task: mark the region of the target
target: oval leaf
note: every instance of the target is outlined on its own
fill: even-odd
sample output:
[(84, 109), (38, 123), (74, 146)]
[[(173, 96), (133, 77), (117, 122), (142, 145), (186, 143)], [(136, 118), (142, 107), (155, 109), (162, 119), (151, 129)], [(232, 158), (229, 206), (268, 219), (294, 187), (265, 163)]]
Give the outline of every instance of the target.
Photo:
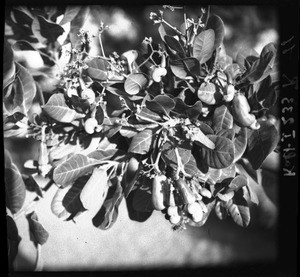
[(27, 112), (31, 108), (34, 97), (35, 99), (37, 89), (33, 78), (26, 68), (21, 65), (17, 63), (16, 64), (17, 73), (16, 78), (18, 79), (22, 86), (23, 101), (24, 101), (25, 108)]
[(196, 58), (190, 57), (188, 58), (187, 58), (176, 60), (171, 60), (170, 63), (170, 67), (172, 71), (175, 76), (181, 79), (185, 79), (188, 76), (195, 75), (199, 75), (200, 73), (200, 65), (199, 61)]
[(175, 98), (176, 102), (175, 111), (179, 113), (182, 117), (182, 115), (186, 115), (188, 118), (193, 119), (197, 118), (201, 113), (202, 109), (202, 103), (200, 100), (198, 101), (193, 105), (188, 105), (180, 98)]
[(99, 229), (106, 230), (113, 226), (117, 218), (118, 214), (118, 208), (123, 198), (122, 189), (122, 188), (119, 182), (116, 182), (116, 184), (111, 186), (108, 191), (108, 193), (106, 198), (102, 206), (99, 211), (95, 216), (92, 221), (93, 221), (93, 225), (99, 228)]
[(129, 147), (128, 152), (140, 154), (147, 154), (152, 148), (152, 147), (156, 134), (155, 130), (151, 129), (145, 129), (133, 137)]
[(169, 96), (163, 95), (157, 95), (153, 100), (147, 101), (146, 102), (146, 107), (151, 110), (158, 113), (162, 113), (168, 116), (170, 112), (175, 106), (175, 102)]
[(195, 141), (205, 146), (210, 149), (214, 149), (215, 147), (215, 146), (214, 142), (209, 139), (201, 130), (200, 128), (195, 128), (191, 137), (192, 142), (193, 141)]
[(4, 48), (3, 57), (5, 57), (3, 60), (3, 89), (7, 87), (14, 79), (15, 74), (15, 70), (14, 55), (10, 44), (5, 40), (4, 43)]
[(233, 142), (226, 138), (214, 135), (208, 135), (207, 137), (215, 144), (215, 148), (213, 149), (203, 148), (202, 151), (202, 156), (203, 158), (210, 167), (219, 169), (228, 167), (232, 164), (234, 157), (234, 147)]
[[(137, 190), (134, 190), (133, 192), (132, 190), (126, 199), (126, 204), (128, 212), (128, 215), (130, 219), (138, 222), (144, 222), (152, 215), (153, 211), (153, 209), (149, 211), (143, 211), (145, 212), (137, 211), (133, 206), (133, 199), (134, 199), (137, 192)], [(150, 198), (152, 199), (151, 196)]]
[(207, 24), (206, 29), (212, 29), (214, 32), (215, 36), (214, 45), (213, 49), (217, 49), (223, 42), (224, 37), (225, 33), (225, 29), (224, 24), (222, 20), (219, 16), (215, 15), (212, 15), (208, 20)]
[(247, 129), (247, 134), (248, 138), (246, 151), (247, 157), (252, 166), (254, 170), (257, 170), (262, 164), (265, 159), (276, 147), (280, 139), (278, 131), (274, 125), (266, 121), (263, 121), (259, 123), (261, 125), (260, 129), (256, 130)]
[(202, 64), (209, 60), (214, 50), (215, 37), (215, 33), (213, 29), (210, 29), (203, 31), (198, 35), (196, 37), (194, 41), (193, 52), (193, 57), (194, 57)]
[(69, 22), (70, 22), (76, 17), (80, 10), (80, 7), (76, 6), (68, 6), (65, 11), (63, 15), (62, 21), (58, 22), (61, 26)]
[[(177, 164), (178, 163), (176, 154), (175, 149), (171, 143), (170, 142), (166, 142), (163, 146), (162, 153), (162, 157), (168, 165), (172, 166), (176, 166)], [(177, 147), (178, 152), (181, 159), (182, 164), (185, 165), (190, 159), (192, 154), (191, 153), (191, 146), (189, 142), (188, 141), (184, 141), (186, 142)]]
[(226, 193), (228, 193), (232, 191), (237, 191), (244, 186), (246, 186), (248, 185), (248, 181), (247, 177), (246, 177), (243, 175), (239, 175), (237, 176), (232, 180), (228, 186), (227, 191), (226, 189)]
[(47, 103), (43, 106), (43, 108), (49, 116), (50, 116), (54, 119), (60, 122), (69, 123), (77, 119), (85, 117), (85, 115), (83, 114), (78, 113), (74, 110), (69, 108), (66, 104), (64, 96), (62, 93), (56, 93), (58, 94), (53, 94), (49, 99)]
[(21, 238), (19, 235), (17, 226), (15, 222), (11, 216), (6, 215), (6, 219), (7, 237), (7, 248), (8, 254), (9, 270), (12, 270), (13, 272), (13, 263), (18, 253), (18, 247), (21, 240)]
[(137, 94), (145, 88), (148, 83), (148, 79), (145, 74), (139, 73), (133, 73), (128, 76), (124, 84), (124, 88), (127, 93), (131, 95), (133, 95)]
[(233, 201), (228, 201), (225, 205), (229, 212), (232, 218), (235, 223), (242, 227), (246, 227), (249, 225), (250, 221), (250, 210), (247, 201), (244, 199), (242, 194), (238, 193), (237, 192), (232, 200)]
[(180, 42), (174, 37), (173, 36), (165, 35), (164, 38), (164, 40), (166, 43), (171, 49), (176, 51), (179, 56), (183, 58), (184, 57), (186, 56), (185, 53), (184, 49)]
[(216, 108), (213, 115), (213, 128), (216, 132), (223, 129), (227, 130), (228, 129), (232, 129), (233, 127), (233, 117), (226, 105), (223, 105)]
[(106, 81), (108, 78), (108, 74), (107, 72), (108, 68), (108, 64), (107, 62), (103, 60), (98, 58), (95, 58), (87, 62), (87, 66), (88, 66), (87, 70), (88, 76), (92, 78), (93, 79), (100, 81)]
[(63, 200), (65, 196), (71, 188), (71, 186), (63, 188), (58, 188), (51, 202), (51, 209), (52, 213), (62, 220), (66, 220), (70, 215), (71, 217), (71, 213), (67, 211), (67, 210), (63, 204)]
[(26, 217), (29, 223), (30, 234), (30, 238), (34, 243), (42, 245), (47, 242), (48, 238), (49, 238), (49, 234), (43, 226), (38, 220), (37, 214), (34, 211), (27, 215), (26, 216)]
[(76, 180), (78, 178), (83, 175), (89, 173), (96, 166), (104, 162), (100, 161), (102, 160), (93, 159), (81, 154), (75, 154), (66, 161), (58, 165), (54, 170), (53, 175), (53, 179), (55, 183), (63, 187), (65, 187)]
[[(83, 176), (77, 179), (67, 192), (62, 200), (62, 204), (65, 209), (68, 213), (70, 213), (72, 218), (78, 214), (86, 210), (83, 206), (81, 201), (80, 200), (80, 195), (83, 188), (87, 182), (89, 178), (88, 174)], [(69, 221), (70, 217), (68, 217)]]
[(64, 33), (64, 29), (59, 25), (48, 20), (42, 16), (38, 15), (33, 21), (31, 27), (32, 27), (32, 31), (36, 38), (42, 43), (48, 42), (52, 43), (56, 41), (58, 37)]
[(6, 201), (6, 205), (10, 210), (13, 214), (17, 213), (22, 207), (25, 201), (26, 191), (25, 185), (21, 175), (18, 169), (15, 164), (11, 163), (6, 169), (5, 167), (5, 183)]
[(247, 129), (246, 127), (242, 127), (237, 135), (234, 140), (234, 162), (235, 162), (241, 158), (245, 151), (247, 146)]
[(104, 167), (100, 167), (94, 169), (92, 174), (82, 190), (80, 195), (80, 199), (83, 206), (83, 207), (91, 212), (96, 213), (102, 206), (107, 194), (109, 186), (108, 185), (108, 180), (107, 169)]

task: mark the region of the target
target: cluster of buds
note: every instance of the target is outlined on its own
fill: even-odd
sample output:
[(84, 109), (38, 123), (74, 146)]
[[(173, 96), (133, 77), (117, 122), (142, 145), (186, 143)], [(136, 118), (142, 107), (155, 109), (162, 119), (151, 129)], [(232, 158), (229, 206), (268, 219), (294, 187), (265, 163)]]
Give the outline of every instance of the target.
[(159, 12), (159, 16), (157, 13), (151, 12), (149, 17), (150, 19), (151, 20), (152, 20), (154, 24), (158, 24), (162, 23), (163, 19), (163, 11), (160, 10)]

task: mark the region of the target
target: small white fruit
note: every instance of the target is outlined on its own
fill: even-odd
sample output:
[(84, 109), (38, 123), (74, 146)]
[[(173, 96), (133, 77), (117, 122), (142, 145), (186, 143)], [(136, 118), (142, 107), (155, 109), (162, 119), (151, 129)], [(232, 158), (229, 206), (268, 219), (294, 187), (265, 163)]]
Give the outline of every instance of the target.
[(179, 216), (171, 216), (169, 220), (171, 223), (175, 225), (179, 223), (181, 219), (182, 218), (178, 215)]
[(71, 99), (72, 95), (77, 96), (78, 96), (77, 91), (78, 90), (74, 87), (70, 87), (67, 91), (68, 98), (69, 96)]
[(81, 96), (83, 99), (87, 99), (90, 104), (94, 103), (95, 101), (95, 94), (93, 90), (89, 88), (87, 88), (83, 90), (81, 94)]
[(98, 125), (98, 123), (96, 119), (94, 118), (90, 118), (86, 120), (84, 126), (85, 131), (89, 134), (93, 134), (95, 131), (95, 129)]
[(167, 70), (163, 67), (158, 67), (154, 69), (152, 73), (152, 77), (153, 81), (158, 82), (160, 82), (162, 77), (166, 75), (167, 74)]

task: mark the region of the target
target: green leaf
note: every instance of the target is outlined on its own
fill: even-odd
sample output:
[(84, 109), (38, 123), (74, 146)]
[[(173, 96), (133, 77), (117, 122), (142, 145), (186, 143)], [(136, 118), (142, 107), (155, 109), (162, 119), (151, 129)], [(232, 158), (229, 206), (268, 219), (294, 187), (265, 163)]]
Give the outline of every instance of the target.
[(204, 177), (204, 181), (205, 179), (208, 183), (212, 184), (216, 184), (215, 183), (219, 182), (219, 180), (222, 174), (222, 170), (220, 169), (213, 168), (209, 167), (207, 172)]
[(248, 185), (247, 184), (246, 188), (247, 189), (243, 188), (244, 194), (244, 196), (247, 201), (251, 201), (254, 204), (259, 205), (259, 200), (254, 188), (252, 187), (258, 185), (255, 183), (250, 181)]
[(59, 25), (63, 25), (69, 22), (70, 22), (76, 17), (80, 10), (80, 7), (78, 6), (67, 6), (65, 11), (63, 15), (64, 15), (63, 19), (59, 22)]
[(9, 270), (12, 270), (13, 268), (13, 263), (18, 253), (18, 247), (21, 240), (21, 238), (19, 235), (16, 223), (15, 222), (11, 216), (6, 215), (6, 219), (7, 237), (7, 248), (8, 254)]
[(228, 138), (229, 140), (233, 141), (233, 140), (235, 136), (235, 130), (233, 129), (219, 129), (215, 134), (222, 137)]
[(43, 107), (46, 113), (54, 119), (60, 122), (69, 123), (77, 119), (84, 118), (86, 114), (81, 114), (70, 108), (66, 105), (65, 99), (63, 94), (61, 93), (56, 93), (58, 94), (53, 94), (49, 99), (48, 101)]
[(88, 67), (86, 71), (87, 71), (88, 76), (92, 78), (93, 79), (100, 81), (106, 81), (108, 78), (108, 62), (98, 58), (94, 58), (86, 63)]
[(54, 170), (53, 175), (53, 179), (55, 183), (63, 187), (67, 186), (78, 178), (90, 172), (94, 169), (94, 167), (103, 163), (103, 161), (92, 158), (90, 158), (84, 155), (80, 154), (76, 154), (72, 156), (69, 159), (62, 163), (57, 166)]
[(203, 31), (198, 35), (196, 37), (194, 41), (193, 50), (193, 57), (194, 57), (202, 64), (209, 60), (211, 57), (214, 50), (215, 37), (215, 33), (213, 29), (209, 29), (204, 31)]
[(5, 182), (6, 201), (6, 205), (10, 210), (13, 214), (14, 214), (21, 210), (22, 207), (25, 201), (26, 191), (24, 182), (20, 173), (18, 169), (14, 163), (12, 163), (7, 167), (6, 167), (4, 172)]
[(95, 159), (99, 161), (116, 160), (120, 160), (126, 157), (126, 152), (123, 151), (119, 149), (108, 149), (104, 150), (102, 149), (98, 149), (88, 154), (87, 157), (90, 158)]
[(145, 74), (141, 73), (131, 73), (127, 78), (124, 84), (124, 88), (126, 92), (130, 95), (134, 95), (139, 93), (141, 91), (147, 86), (148, 82), (148, 78)]
[(133, 137), (129, 147), (128, 152), (139, 154), (146, 154), (152, 149), (154, 140), (157, 134), (155, 129), (145, 129)]
[(186, 115), (188, 118), (193, 119), (197, 118), (201, 113), (202, 109), (202, 103), (200, 100), (195, 103), (196, 104), (191, 105), (187, 105), (182, 99), (177, 97), (176, 99), (175, 97), (176, 105), (174, 109), (177, 112), (182, 116), (182, 115)]
[(188, 161), (184, 164), (184, 168), (187, 174), (190, 174), (192, 176), (199, 177), (203, 177), (204, 175), (199, 169), (197, 166), (197, 163), (193, 155), (191, 155)]
[(185, 52), (185, 51), (182, 45), (175, 37), (167, 35), (164, 35), (164, 39), (165, 43), (173, 50), (176, 51), (178, 55), (182, 58), (186, 57)]
[(163, 95), (159, 95), (154, 98), (155, 99), (148, 101), (147, 99), (146, 103), (146, 107), (152, 111), (153, 111), (157, 113), (161, 113), (168, 116), (171, 110), (175, 107), (175, 103), (173, 99), (172, 100), (169, 96)]
[(158, 31), (163, 42), (164, 41), (166, 40), (164, 39), (167, 34), (164, 27), (162, 23), (161, 23), (158, 28)]
[(12, 17), (16, 23), (24, 25), (26, 25), (30, 26), (33, 20), (33, 16), (28, 8), (24, 6), (17, 6), (19, 7), (14, 7), (12, 11)]
[(136, 113), (137, 118), (147, 122), (154, 122), (152, 121), (160, 122), (162, 121), (162, 117), (161, 116), (145, 107), (143, 107), (140, 111)]
[(112, 227), (116, 220), (118, 215), (118, 208), (123, 198), (122, 187), (120, 184), (121, 183), (117, 181), (109, 188), (107, 196), (102, 206), (99, 211), (92, 220), (93, 221), (93, 225), (99, 228), (99, 229), (106, 230)]
[(41, 188), (36, 181), (32, 175), (28, 175), (22, 174), (22, 178), (24, 182), (27, 191), (35, 192), (39, 197), (43, 197), (43, 192)]
[(83, 205), (80, 199), (80, 195), (83, 188), (86, 184), (90, 177), (89, 175), (85, 175), (81, 177), (80, 177), (72, 184), (70, 188), (67, 192), (62, 200), (62, 204), (66, 211), (71, 214), (71, 218), (82, 212), (86, 210)]
[(170, 67), (172, 71), (175, 76), (181, 79), (185, 79), (188, 76), (196, 76), (200, 75), (200, 65), (199, 61), (196, 58), (190, 57), (181, 59), (174, 60), (170, 60)]
[(249, 72), (245, 74), (245, 75), (241, 81), (246, 80), (251, 83), (259, 82), (260, 81), (267, 77), (270, 73), (272, 68), (272, 63), (274, 62), (275, 54), (272, 52), (268, 52), (262, 57), (254, 62), (249, 70)]
[(250, 107), (254, 110), (258, 107), (269, 109), (271, 107), (276, 103), (278, 95), (277, 86), (277, 84), (272, 84), (272, 80), (271, 76), (269, 76), (259, 83), (258, 84), (256, 89), (257, 93), (254, 94), (254, 105)]
[(246, 177), (243, 175), (238, 175), (232, 180), (228, 186), (227, 190), (226, 188), (226, 193), (228, 193), (232, 191), (237, 191), (243, 187), (248, 185), (249, 182), (248, 181), (247, 177)]
[(9, 84), (13, 82), (15, 75), (15, 70), (16, 72), (14, 60), (14, 55), (10, 44), (9, 44), (6, 39), (4, 42), (3, 51), (3, 57), (5, 57), (3, 60), (3, 89), (7, 87)]
[(194, 128), (191, 138), (191, 140), (196, 142), (199, 143), (201, 144), (199, 145), (203, 145), (210, 149), (214, 149), (215, 148), (215, 144), (200, 130), (202, 129), (195, 127), (197, 128)]
[(236, 168), (235, 164), (233, 164), (228, 167), (222, 169), (221, 172), (222, 170), (221, 176), (220, 176), (218, 181), (221, 182), (225, 180), (225, 179), (234, 178), (236, 175)]
[(144, 222), (152, 215), (153, 211), (153, 209), (141, 212), (142, 211), (137, 211), (133, 206), (133, 199), (135, 198), (137, 191), (138, 190), (134, 190), (133, 192), (132, 190), (126, 199), (126, 204), (128, 212), (128, 215), (130, 219), (138, 222)]
[(225, 203), (221, 201), (217, 201), (215, 207), (215, 212), (218, 218), (221, 220), (225, 219), (227, 216), (227, 211), (223, 203)]
[(58, 24), (52, 22), (48, 20), (42, 16), (38, 15), (39, 16), (35, 17), (31, 25), (32, 31), (36, 38), (43, 44), (47, 42), (51, 43), (56, 42), (57, 38), (64, 33), (64, 29)]
[(203, 82), (200, 86), (197, 92), (198, 98), (203, 102), (209, 105), (213, 105), (217, 103), (222, 99), (222, 95), (217, 89), (215, 84), (208, 82), (210, 83)]
[(36, 212), (32, 212), (26, 215), (26, 217), (29, 223), (30, 237), (31, 241), (35, 242), (34, 243), (42, 245), (46, 243), (49, 237), (49, 234), (43, 226), (38, 220), (38, 218)]
[(214, 135), (208, 135), (207, 137), (215, 144), (215, 148), (214, 149), (202, 148), (202, 156), (203, 158), (210, 167), (219, 169), (228, 167), (232, 164), (234, 157), (234, 147), (233, 142), (226, 138)]
[(247, 129), (246, 127), (242, 127), (237, 135), (234, 140), (234, 160), (235, 162), (240, 159), (243, 155), (246, 149), (247, 145)]
[(208, 20), (206, 27), (206, 29), (211, 29), (214, 31), (215, 35), (214, 46), (213, 48), (214, 50), (218, 48), (223, 42), (224, 37), (225, 33), (225, 29), (224, 24), (222, 20), (219, 16), (215, 15), (211, 15)]
[(245, 45), (244, 45), (242, 46), (241, 46), (237, 53), (236, 60), (237, 64), (240, 66), (241, 70), (244, 70), (244, 66), (247, 69), (249, 69), (252, 63), (258, 59), (259, 58), (259, 54), (253, 49)]
[[(167, 164), (171, 166), (177, 165), (177, 159), (174, 147), (170, 142), (166, 142), (163, 146), (162, 153), (162, 157), (166, 163)], [(191, 153), (191, 146), (189, 141), (185, 141), (177, 147), (178, 152), (181, 159), (182, 164), (185, 165), (190, 159), (192, 154)]]
[(216, 131), (224, 129), (232, 129), (233, 127), (233, 117), (226, 105), (221, 105), (215, 109), (213, 116), (213, 127), (214, 131)]
[(142, 180), (142, 186), (137, 189), (134, 194), (132, 205), (135, 210), (141, 212), (149, 212), (153, 211), (152, 196), (151, 191), (152, 183), (152, 179), (150, 179), (143, 175)]
[(228, 201), (225, 205), (229, 212), (232, 218), (235, 223), (242, 227), (246, 227), (249, 225), (250, 221), (250, 210), (247, 202), (244, 197), (242, 193), (235, 193), (234, 197), (233, 197), (232, 201)]
[(108, 184), (109, 177), (107, 173), (107, 168), (102, 166), (99, 167), (94, 169), (89, 179), (83, 188), (80, 194), (80, 200), (84, 208), (96, 214), (102, 206), (106, 198), (109, 187), (109, 182)]
[(16, 62), (16, 67), (17, 71), (16, 78), (20, 84), (21, 94), (22, 92), (23, 98), (23, 99), (26, 111), (28, 112), (32, 105), (33, 101), (34, 97), (35, 99), (37, 89), (36, 86), (35, 82), (32, 76), (25, 67), (17, 63)]
[(276, 147), (280, 139), (279, 134), (275, 126), (267, 121), (259, 123), (261, 125), (260, 129), (256, 130), (247, 129), (247, 133), (248, 139), (247, 144), (246, 155), (254, 170), (257, 170), (262, 164), (265, 159)]

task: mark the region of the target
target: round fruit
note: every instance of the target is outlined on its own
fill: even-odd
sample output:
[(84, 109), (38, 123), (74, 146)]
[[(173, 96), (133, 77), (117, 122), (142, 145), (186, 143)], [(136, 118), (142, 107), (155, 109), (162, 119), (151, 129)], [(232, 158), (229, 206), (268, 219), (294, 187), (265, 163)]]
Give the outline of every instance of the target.
[(85, 131), (89, 134), (93, 134), (95, 131), (95, 129), (98, 125), (98, 123), (96, 119), (94, 118), (90, 118), (86, 120), (84, 126)]
[(178, 215), (179, 216), (174, 216), (170, 217), (169, 221), (173, 224), (175, 225), (179, 223), (181, 219), (182, 218)]
[(167, 213), (170, 217), (175, 217), (179, 216), (178, 211), (178, 210), (177, 206), (170, 206), (169, 208), (168, 206)]

